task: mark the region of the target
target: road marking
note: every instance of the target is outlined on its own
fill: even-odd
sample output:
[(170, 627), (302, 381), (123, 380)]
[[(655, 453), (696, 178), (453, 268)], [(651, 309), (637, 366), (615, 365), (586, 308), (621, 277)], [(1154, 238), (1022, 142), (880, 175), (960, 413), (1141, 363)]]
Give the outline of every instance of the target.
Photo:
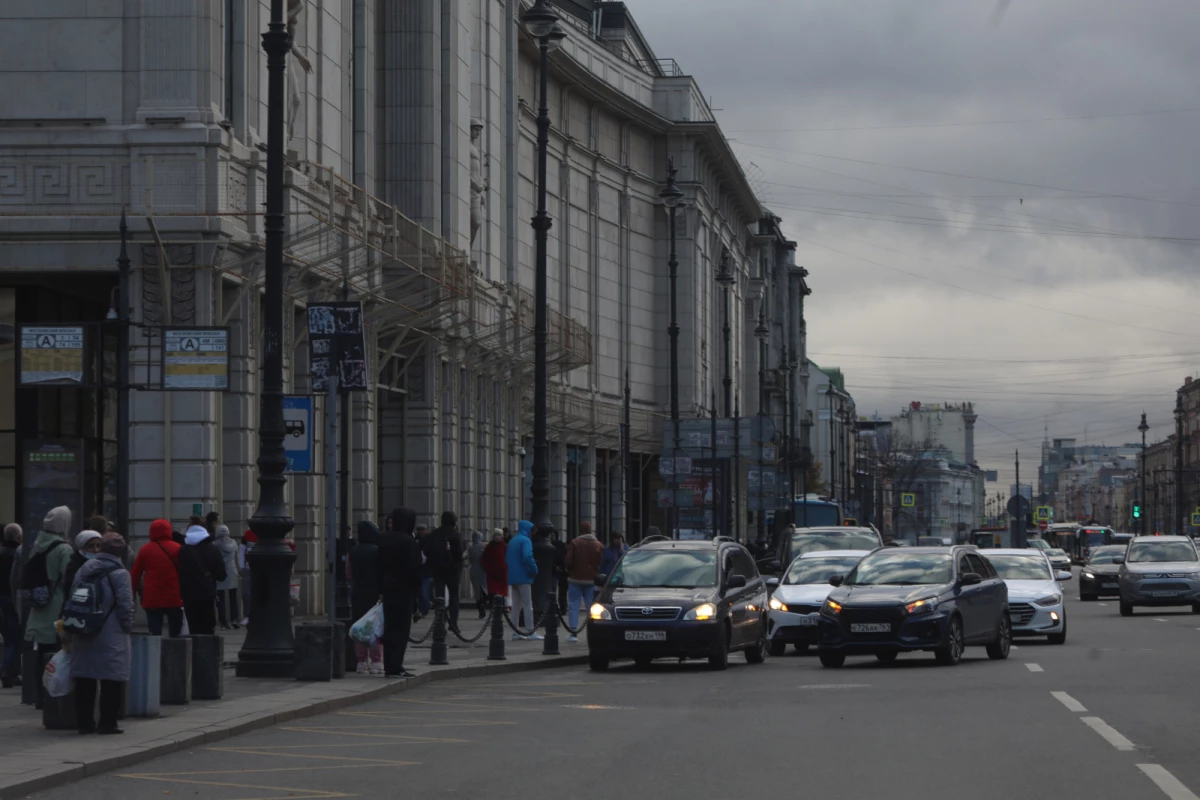
[(1096, 605), (1099, 607), (1106, 607), (1109, 605), (1106, 603), (1097, 603)]
[(1043, 668), (1039, 665), (1035, 663), (1026, 663), (1025, 665), (1027, 669), (1031, 672), (1035, 673), (1039, 673), (1044, 672)]
[(1021, 649), (1016, 645), (1010, 645), (1010, 649), (1012, 650), (1016, 650)]
[(1163, 618), (1154, 618), (1154, 621), (1161, 622), (1168, 622), (1168, 620)]
[(801, 689), (846, 689), (869, 688), (871, 684), (864, 684), (852, 683), (850, 684), (824, 684), (802, 685), (797, 688)]
[(1098, 717), (1081, 717), (1081, 720), (1095, 731), (1116, 748), (1120, 751), (1131, 751), (1135, 749), (1135, 745), (1121, 734)]
[(1073, 712), (1086, 712), (1087, 710), (1084, 706), (1066, 692), (1058, 691), (1052, 691), (1051, 694), (1065, 706), (1069, 710)]
[(1163, 792), (1171, 800), (1200, 800), (1200, 799), (1162, 766), (1155, 764), (1140, 764), (1136, 766), (1151, 779)]

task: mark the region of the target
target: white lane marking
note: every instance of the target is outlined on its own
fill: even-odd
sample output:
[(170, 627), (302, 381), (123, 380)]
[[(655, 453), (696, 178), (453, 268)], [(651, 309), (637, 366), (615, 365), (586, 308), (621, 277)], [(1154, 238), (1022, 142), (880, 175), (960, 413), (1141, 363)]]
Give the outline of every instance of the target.
[(802, 689), (816, 689), (820, 690), (831, 689), (848, 689), (869, 688), (871, 684), (817, 684), (813, 685), (802, 685), (797, 688)]
[(1108, 604), (1106, 603), (1097, 603), (1096, 605), (1099, 607), (1107, 607)]
[(1200, 799), (1162, 766), (1155, 764), (1139, 764), (1136, 766), (1157, 785), (1170, 800), (1200, 800)]
[(1020, 648), (1016, 645), (1010, 645), (1010, 649), (1013, 650), (1019, 650)]
[(1081, 720), (1095, 731), (1111, 744), (1119, 751), (1131, 751), (1135, 749), (1135, 745), (1113, 728), (1098, 717), (1081, 717)]
[(1154, 618), (1154, 621), (1161, 622), (1168, 622), (1168, 620), (1163, 618)]
[(1035, 663), (1026, 663), (1025, 665), (1027, 669), (1031, 672), (1038, 673), (1044, 672), (1043, 668), (1039, 665)]
[(1069, 710), (1073, 712), (1086, 712), (1087, 710), (1084, 706), (1066, 692), (1058, 691), (1052, 691), (1051, 694)]

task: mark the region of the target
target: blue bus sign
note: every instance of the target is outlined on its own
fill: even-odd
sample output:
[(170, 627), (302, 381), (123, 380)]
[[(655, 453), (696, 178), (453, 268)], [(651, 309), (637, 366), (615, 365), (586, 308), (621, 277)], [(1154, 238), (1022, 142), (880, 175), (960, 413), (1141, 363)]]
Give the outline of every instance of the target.
[(312, 432), (313, 410), (313, 401), (311, 396), (290, 396), (283, 399), (283, 410), (285, 431), (284, 448), (287, 459), (286, 472), (305, 473), (312, 471), (312, 461), (313, 439)]

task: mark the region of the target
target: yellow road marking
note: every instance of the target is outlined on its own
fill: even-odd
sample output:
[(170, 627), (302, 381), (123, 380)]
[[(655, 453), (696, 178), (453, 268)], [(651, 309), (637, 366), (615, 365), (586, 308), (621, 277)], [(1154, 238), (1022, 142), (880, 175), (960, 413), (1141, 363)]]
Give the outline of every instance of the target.
[[(416, 737), (399, 734), (375, 734), (340, 732), (340, 735), (376, 738), (385, 738), (396, 740), (396, 744), (445, 743), (471, 743), (472, 740), (448, 738)], [(289, 727), (279, 727), (278, 730), (312, 733), (322, 733), (323, 729), (317, 728)]]
[[(212, 747), (203, 749), (219, 752), (230, 752), (248, 755), (277, 755), (285, 757), (342, 761), (366, 762), (374, 764), (400, 766), (411, 766), (420, 762), (398, 761), (387, 759), (376, 759), (346, 756), (303, 755), (282, 753), (278, 754), (269, 752), (261, 748), (233, 748)], [(199, 774), (201, 773), (182, 772), (180, 773), (162, 773), (165, 774)], [(243, 772), (255, 770), (231, 770), (231, 772)], [(223, 774), (225, 770), (218, 770), (214, 774)], [(277, 768), (281, 770), (302, 768)], [(212, 770), (205, 771), (211, 774)]]
[(341, 792), (271, 786), (225, 782), (190, 780), (139, 774), (118, 774), (117, 777), (140, 780), (156, 781), (194, 785), (253, 789), (274, 792), (284, 792), (288, 794), (277, 794), (266, 797), (252, 798), (240, 798), (237, 800), (284, 800), (289, 797), (304, 800), (312, 800), (316, 798), (345, 798), (357, 796)]
[(482, 709), (512, 711), (537, 711), (548, 710), (541, 708), (530, 708), (510, 707), (455, 703), (436, 701), (426, 701), (409, 699), (393, 698), (387, 698), (393, 702), (437, 706), (447, 708), (458, 708), (466, 710)]

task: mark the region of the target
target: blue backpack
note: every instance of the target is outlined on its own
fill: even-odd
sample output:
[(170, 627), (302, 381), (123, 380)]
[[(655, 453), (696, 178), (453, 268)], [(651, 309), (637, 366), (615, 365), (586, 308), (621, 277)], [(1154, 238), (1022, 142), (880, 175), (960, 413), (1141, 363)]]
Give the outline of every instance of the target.
[[(116, 591), (111, 582), (111, 574), (117, 567), (104, 570), (97, 570), (84, 578), (76, 580), (65, 601), (61, 617), (63, 631), (80, 636), (94, 636), (100, 633), (116, 605)], [(112, 602), (106, 612), (101, 584), (106, 580), (108, 581), (112, 596)]]

